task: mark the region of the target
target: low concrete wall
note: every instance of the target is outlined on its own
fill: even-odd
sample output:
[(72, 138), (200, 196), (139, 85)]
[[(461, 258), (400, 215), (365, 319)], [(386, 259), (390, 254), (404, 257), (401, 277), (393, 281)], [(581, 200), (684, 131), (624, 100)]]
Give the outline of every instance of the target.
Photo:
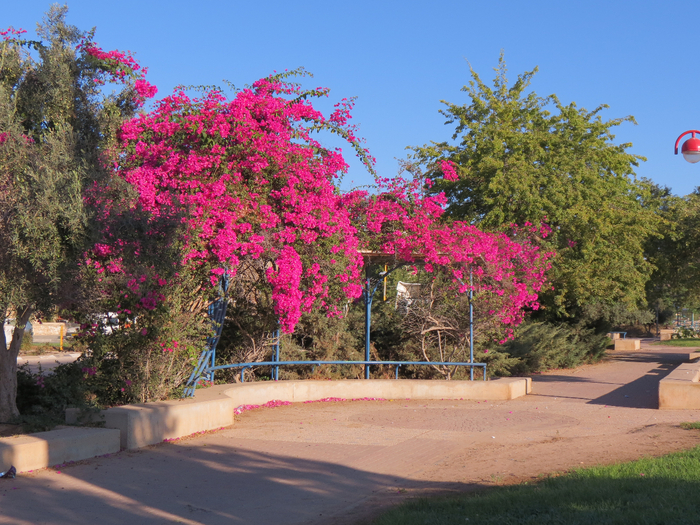
[(659, 386), (659, 409), (700, 409), (700, 364), (696, 362), (691, 362), (680, 365), (667, 376), (660, 381)]
[(687, 361), (690, 362), (697, 360), (699, 357), (700, 359), (700, 351), (696, 350), (688, 353)]
[(71, 461), (77, 461), (120, 451), (119, 430), (113, 429), (68, 427), (47, 432), (9, 437), (0, 439), (0, 470), (4, 470), (13, 464), (19, 472), (43, 468)]
[(616, 351), (621, 350), (627, 350), (625, 351), (634, 350), (641, 350), (641, 339), (624, 338), (626, 339), (616, 339), (614, 342)]
[[(202, 431), (211, 430), (232, 425), (235, 407), (234, 400), (225, 395), (231, 385), (219, 385), (219, 386), (198, 390), (195, 398), (191, 398), (117, 407), (101, 411), (90, 418), (95, 422), (103, 421), (106, 428), (118, 429), (120, 433), (120, 445), (122, 449), (133, 449), (161, 442), (165, 440), (186, 436)], [(78, 424), (79, 410), (69, 408), (66, 412), (66, 423), (71, 424)]]
[(46, 322), (40, 323), (38, 321), (32, 323), (33, 331), (34, 335), (37, 336), (52, 335), (59, 336), (63, 328), (65, 335), (65, 324), (63, 323)]
[[(198, 390), (193, 398), (111, 408), (103, 411), (96, 416), (105, 422), (105, 427), (118, 429), (121, 433), (121, 447), (125, 449), (138, 448), (202, 431), (211, 430), (232, 425), (235, 407), (246, 404), (262, 404), (274, 400), (297, 402), (316, 400), (332, 397), (350, 399), (370, 397), (389, 399), (475, 399), (508, 400), (527, 395), (531, 390), (531, 378), (501, 378), (489, 381), (373, 380), (315, 381), (308, 380), (292, 381), (269, 381), (223, 385)], [(66, 422), (77, 423), (78, 411), (70, 408), (66, 413)]]

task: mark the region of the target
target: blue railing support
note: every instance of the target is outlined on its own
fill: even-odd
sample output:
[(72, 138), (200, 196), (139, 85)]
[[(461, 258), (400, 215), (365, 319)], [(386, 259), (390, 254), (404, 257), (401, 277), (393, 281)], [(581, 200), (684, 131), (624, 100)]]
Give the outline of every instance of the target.
[(487, 380), (486, 363), (474, 363), (473, 318), (473, 274), (470, 266), (469, 311), (470, 355), (470, 362), (390, 361), (372, 361), (370, 353), (371, 309), (374, 296), (380, 283), (390, 274), (406, 264), (402, 264), (382, 273), (373, 287), (369, 272), (369, 264), (366, 271), (366, 279), (363, 294), (365, 305), (365, 359), (361, 361), (280, 361), (280, 333), (279, 326), (273, 333), (273, 349), (271, 361), (240, 363), (216, 366), (215, 359), (215, 351), (225, 319), (229, 281), (228, 273), (223, 274), (220, 284), (220, 297), (209, 306), (209, 315), (214, 327), (214, 336), (207, 339), (207, 345), (200, 356), (197, 364), (188, 381), (183, 396), (193, 396), (197, 385), (204, 377), (213, 382), (215, 370), (241, 368), (240, 382), (245, 382), (245, 371), (254, 367), (267, 366), (271, 367), (271, 378), (279, 381), (279, 366), (289, 366), (312, 365), (314, 371), (317, 366), (328, 365), (357, 365), (364, 366), (364, 378), (370, 379), (371, 365), (395, 365), (395, 378), (399, 379), (399, 368), (405, 365), (470, 367), (470, 380), (474, 381), (474, 368), (482, 368), (483, 380)]
[[(365, 300), (365, 361), (370, 361), (370, 340), (371, 318), (371, 309), (374, 292), (371, 292), (371, 283), (369, 275), (369, 267), (368, 265), (364, 298)], [(369, 365), (365, 365), (365, 379), (370, 379), (370, 372)]]
[(214, 375), (216, 367), (216, 347), (220, 338), (226, 314), (228, 300), (227, 295), (229, 284), (229, 275), (226, 270), (219, 281), (219, 298), (212, 302), (208, 308), (208, 315), (212, 324), (213, 334), (206, 339), (205, 347), (200, 356), (196, 365), (187, 382), (183, 392), (183, 397), (189, 397), (193, 396), (197, 385), (203, 377), (212, 382), (214, 381)]
[[(474, 362), (474, 350), (473, 327), (473, 278), (472, 269), (470, 265), (469, 280), (470, 278), (469, 303), (469, 327), (470, 337), (469, 341), (470, 353), (470, 362)], [(473, 380), (473, 367), (470, 370), (470, 380)]]
[[(279, 326), (273, 333), (274, 342), (273, 347), (274, 356), (273, 360), (277, 362), (280, 360), (280, 331)], [(275, 366), (273, 376), (274, 380), (279, 380), (279, 366)]]

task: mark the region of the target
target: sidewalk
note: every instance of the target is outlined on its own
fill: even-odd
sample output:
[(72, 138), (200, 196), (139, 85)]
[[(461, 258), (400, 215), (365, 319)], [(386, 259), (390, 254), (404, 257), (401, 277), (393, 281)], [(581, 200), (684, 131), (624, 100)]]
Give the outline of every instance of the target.
[(616, 354), (608, 362), (535, 376), (532, 395), (506, 402), (464, 401), (379, 401), (299, 404), (243, 412), (234, 427), (182, 440), (23, 475), (14, 480), (0, 480), (0, 523), (27, 524), (88, 524), (159, 523), (214, 524), (302, 524), (355, 523), (413, 495), (460, 491), (536, 478), (539, 474), (592, 464), (616, 462), (688, 448), (700, 443), (700, 433), (678, 429), (679, 422), (700, 420), (700, 411), (655, 410), (658, 380), (682, 360), (677, 348), (643, 345), (641, 351)]
[(82, 354), (79, 352), (59, 352), (57, 348), (56, 353), (33, 356), (28, 356), (22, 355), (18, 356), (17, 363), (19, 367), (27, 363), (31, 372), (36, 374), (40, 370), (44, 372), (52, 370), (61, 364), (69, 363), (74, 361)]

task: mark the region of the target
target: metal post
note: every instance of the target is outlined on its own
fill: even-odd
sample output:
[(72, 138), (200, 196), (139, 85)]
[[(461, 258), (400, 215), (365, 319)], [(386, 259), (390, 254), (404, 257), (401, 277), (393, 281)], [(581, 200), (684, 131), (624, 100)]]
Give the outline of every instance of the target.
[[(371, 288), (371, 284), (369, 274), (369, 264), (366, 271), (367, 272), (365, 294), (365, 361), (370, 361), (370, 338), (371, 316), (371, 307), (373, 294)], [(370, 365), (365, 363), (365, 379), (370, 379)]]
[(383, 291), (383, 299), (384, 303), (387, 299), (386, 296), (387, 284), (388, 266), (389, 265), (385, 264), (384, 269), (384, 275), (383, 284), (384, 282)]
[[(279, 362), (280, 360), (280, 351), (281, 343), (280, 339), (281, 335), (279, 327), (276, 331), (276, 361)], [(276, 366), (275, 371), (275, 380), (279, 380), (279, 366)]]
[[(470, 279), (469, 302), (469, 315), (470, 345), (470, 363), (474, 363), (473, 326), (473, 280), (472, 269), (470, 266)], [(474, 380), (473, 365), (470, 369), (470, 380), (473, 381)]]

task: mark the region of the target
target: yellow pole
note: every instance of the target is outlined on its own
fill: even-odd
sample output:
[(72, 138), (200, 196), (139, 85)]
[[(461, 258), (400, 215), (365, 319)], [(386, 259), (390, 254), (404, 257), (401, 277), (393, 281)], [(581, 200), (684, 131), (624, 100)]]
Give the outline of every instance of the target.
[(386, 301), (386, 290), (387, 280), (386, 273), (388, 269), (388, 265), (386, 263), (385, 265), (385, 270), (384, 268), (385, 275), (384, 279), (383, 296), (383, 300)]
[(64, 325), (65, 324), (61, 323), (60, 330), (60, 350), (62, 353), (63, 349), (63, 345), (64, 331)]

